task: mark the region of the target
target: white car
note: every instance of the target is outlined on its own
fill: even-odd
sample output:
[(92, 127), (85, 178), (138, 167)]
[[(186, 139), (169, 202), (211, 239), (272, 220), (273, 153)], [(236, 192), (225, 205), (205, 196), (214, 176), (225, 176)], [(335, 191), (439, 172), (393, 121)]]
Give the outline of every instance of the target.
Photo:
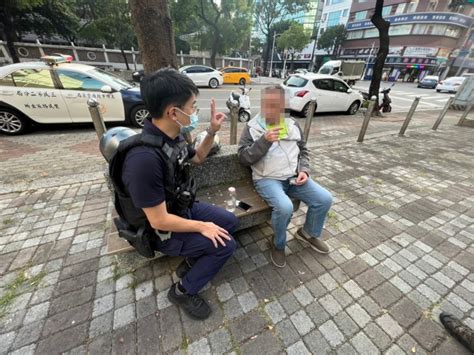
[(337, 112), (344, 111), (348, 114), (354, 115), (361, 106), (363, 99), (360, 92), (352, 90), (344, 81), (329, 75), (310, 73), (303, 75), (296, 74), (290, 77), (280, 85), (285, 89), (286, 97), (286, 108), (298, 112), (303, 115), (306, 115), (309, 105), (310, 99), (315, 98), (317, 103), (316, 113), (327, 112)]
[(452, 93), (456, 93), (464, 81), (466, 77), (450, 77), (440, 82), (436, 87), (436, 92), (440, 92), (444, 91)]
[(213, 89), (223, 84), (224, 79), (222, 73), (215, 69), (211, 67), (200, 65), (191, 65), (179, 68), (180, 72), (185, 74), (193, 81), (196, 86), (208, 86)]
[(56, 55), (43, 57), (43, 61), (37, 62), (26, 62), (8, 65), (0, 68), (0, 132), (9, 135), (18, 135), (24, 133), (33, 123), (47, 124), (92, 122), (87, 103), (89, 98), (97, 98), (105, 122), (118, 121), (125, 121), (141, 128), (149, 114), (141, 97), (140, 89), (117, 76), (92, 66), (87, 65), (70, 63), (72, 56), (64, 56)]

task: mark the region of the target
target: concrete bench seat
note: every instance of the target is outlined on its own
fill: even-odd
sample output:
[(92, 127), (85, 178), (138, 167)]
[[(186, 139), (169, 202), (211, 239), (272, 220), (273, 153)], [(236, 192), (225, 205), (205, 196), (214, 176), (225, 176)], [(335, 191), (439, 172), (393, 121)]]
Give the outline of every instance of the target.
[[(271, 216), (271, 209), (268, 205), (258, 194), (255, 190), (252, 181), (250, 168), (242, 165), (238, 162), (237, 146), (223, 146), (218, 154), (210, 157), (200, 166), (193, 166), (192, 173), (199, 187), (196, 200), (217, 205), (225, 208), (225, 202), (228, 197), (228, 187), (236, 187), (237, 199), (247, 203), (252, 206), (248, 211), (244, 211), (238, 208), (235, 209), (234, 213), (240, 220), (239, 230), (259, 225), (269, 220)], [(134, 250), (127, 241), (119, 237), (114, 224), (111, 222), (111, 229), (107, 241), (107, 250), (108, 254), (115, 254)], [(295, 211), (299, 208), (299, 201), (293, 201)]]

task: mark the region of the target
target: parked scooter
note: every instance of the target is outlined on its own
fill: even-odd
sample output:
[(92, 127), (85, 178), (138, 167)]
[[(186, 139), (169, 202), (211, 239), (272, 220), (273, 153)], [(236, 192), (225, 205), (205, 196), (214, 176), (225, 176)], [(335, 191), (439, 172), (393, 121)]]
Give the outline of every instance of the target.
[(247, 122), (251, 119), (250, 100), (249, 93), (252, 88), (247, 89), (245, 86), (240, 88), (241, 93), (233, 91), (231, 92), (226, 104), (230, 111), (231, 106), (238, 106), (238, 122)]
[[(391, 112), (392, 108), (391, 103), (392, 101), (389, 95), (390, 91), (391, 93), (391, 89), (395, 84), (394, 82), (390, 87), (383, 89), (380, 90), (379, 99), (379, 111), (381, 111), (385, 113), (390, 112)], [(361, 91), (364, 101), (364, 107), (366, 107), (368, 103), (369, 98), (369, 94), (370, 93)]]

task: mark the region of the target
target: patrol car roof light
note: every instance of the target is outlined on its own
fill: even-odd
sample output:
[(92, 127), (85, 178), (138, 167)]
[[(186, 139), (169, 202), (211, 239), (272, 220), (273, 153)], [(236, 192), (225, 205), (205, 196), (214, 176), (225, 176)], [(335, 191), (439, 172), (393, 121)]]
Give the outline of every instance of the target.
[(68, 63), (72, 62), (73, 58), (71, 55), (68, 55), (55, 53), (54, 55), (50, 55), (42, 56), (41, 59), (44, 62), (49, 65), (56, 65), (60, 63)]

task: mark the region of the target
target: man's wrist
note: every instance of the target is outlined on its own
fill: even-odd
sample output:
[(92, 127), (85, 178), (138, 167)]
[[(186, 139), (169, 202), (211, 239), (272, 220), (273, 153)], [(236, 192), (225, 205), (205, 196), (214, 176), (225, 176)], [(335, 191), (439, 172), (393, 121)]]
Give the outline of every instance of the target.
[(218, 131), (219, 130), (215, 130), (215, 131), (209, 126), (206, 130), (207, 134), (211, 136), (215, 136)]
[(305, 171), (301, 171), (301, 172), (306, 174), (307, 176), (308, 178), (309, 176), (309, 172)]

